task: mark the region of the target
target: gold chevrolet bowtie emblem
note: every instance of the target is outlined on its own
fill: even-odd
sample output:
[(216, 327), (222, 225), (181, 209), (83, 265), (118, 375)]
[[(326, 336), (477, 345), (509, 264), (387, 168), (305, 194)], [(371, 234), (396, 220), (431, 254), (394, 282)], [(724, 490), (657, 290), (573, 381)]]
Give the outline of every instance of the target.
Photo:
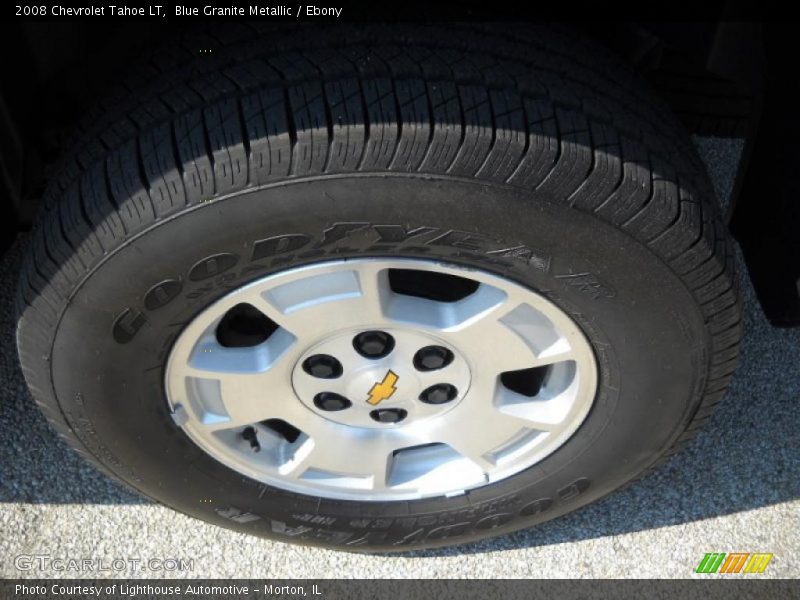
[(381, 402), (390, 398), (396, 391), (396, 384), (399, 378), (393, 371), (389, 370), (381, 382), (375, 383), (369, 391), (367, 402), (372, 405), (377, 405)]

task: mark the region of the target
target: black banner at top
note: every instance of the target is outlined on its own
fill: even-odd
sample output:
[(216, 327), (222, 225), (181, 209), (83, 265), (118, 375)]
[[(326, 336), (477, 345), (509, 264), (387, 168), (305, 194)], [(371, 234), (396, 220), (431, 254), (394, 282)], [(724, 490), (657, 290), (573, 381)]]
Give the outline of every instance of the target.
[(702, 3), (679, 0), (646, 2), (627, 0), (612, 2), (596, 2), (589, 0), (574, 0), (570, 2), (490, 2), (475, 0), (448, 0), (437, 2), (425, 2), (421, 0), (400, 0), (393, 2), (368, 2), (364, 0), (322, 0), (312, 3), (247, 0), (208, 0), (202, 3), (129, 0), (114, 2), (65, 3), (55, 0), (41, 2), (27, 0), (4, 6), (0, 13), (5, 20), (45, 21), (64, 20), (134, 20), (156, 22), (182, 23), (201, 20), (215, 20), (319, 22), (356, 21), (507, 21), (532, 20), (607, 21), (623, 19), (630, 21), (716, 21), (774, 20), (783, 22), (794, 19), (787, 4), (757, 2), (750, 0), (714, 0)]

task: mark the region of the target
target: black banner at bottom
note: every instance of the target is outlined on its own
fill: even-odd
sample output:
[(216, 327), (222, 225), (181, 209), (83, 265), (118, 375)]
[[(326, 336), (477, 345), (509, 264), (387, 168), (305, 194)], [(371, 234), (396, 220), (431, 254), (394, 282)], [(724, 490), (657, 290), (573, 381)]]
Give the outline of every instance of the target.
[(740, 598), (800, 598), (799, 580), (715, 579), (701, 580), (387, 580), (282, 580), (202, 580), (198, 579), (124, 580), (99, 579), (95, 580), (0, 580), (0, 599), (33, 599), (74, 600), (93, 599), (110, 600), (213, 599), (222, 598), (238, 600), (273, 598), (283, 600), (404, 600), (421, 598), (439, 600), (525, 600), (540, 598), (567, 600), (572, 598), (605, 600), (610, 598), (651, 599), (695, 598), (705, 600)]

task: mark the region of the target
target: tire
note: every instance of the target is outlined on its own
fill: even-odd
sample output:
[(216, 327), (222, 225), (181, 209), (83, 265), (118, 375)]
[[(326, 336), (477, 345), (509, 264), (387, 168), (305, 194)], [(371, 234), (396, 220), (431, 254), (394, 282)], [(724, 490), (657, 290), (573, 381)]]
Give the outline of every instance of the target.
[[(213, 60), (189, 55), (206, 34), (187, 38), (157, 54), (86, 120), (50, 187), (21, 276), (18, 345), (22, 367), (34, 399), (63, 438), (98, 468), (142, 494), (192, 516), (239, 531), (283, 541), (353, 550), (390, 551), (463, 543), (528, 527), (577, 509), (643, 476), (688, 442), (722, 398), (737, 362), (741, 313), (730, 244), (703, 167), (682, 128), (636, 77), (600, 49), (574, 41), (574, 36), (528, 26), (470, 27), (361, 27), (262, 33), (234, 28), (214, 44)], [(165, 369), (172, 346), (190, 321), (225, 295), (257, 279), (303, 265), (370, 257), (434, 260), (506, 279), (544, 296), (580, 326), (593, 351), (599, 378), (591, 409), (575, 433), (550, 455), (515, 475), (456, 495), (393, 501), (363, 501), (316, 497), (261, 483), (226, 467), (199, 448), (173, 419), (165, 392)]]

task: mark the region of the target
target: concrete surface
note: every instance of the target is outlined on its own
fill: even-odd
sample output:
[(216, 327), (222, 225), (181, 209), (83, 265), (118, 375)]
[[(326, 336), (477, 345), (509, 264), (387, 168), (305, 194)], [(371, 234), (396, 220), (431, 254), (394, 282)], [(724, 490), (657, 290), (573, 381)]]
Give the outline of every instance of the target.
[[(24, 244), (22, 239), (0, 263), (0, 468), (0, 577), (77, 577), (80, 573), (43, 570), (18, 571), (14, 559), (20, 555), (48, 555), (54, 558), (127, 559), (194, 559), (193, 569), (180, 572), (126, 570), (106, 572), (102, 576), (268, 577), (273, 578), (328, 577), (438, 577), (691, 577), (705, 552), (770, 552), (776, 555), (762, 577), (798, 577), (800, 570), (800, 330), (777, 330), (769, 327), (747, 282), (744, 287), (746, 335), (741, 365), (729, 394), (712, 420), (687, 449), (648, 478), (585, 509), (534, 529), (458, 549), (390, 557), (355, 555), (274, 543), (213, 527), (137, 497), (88, 467), (55, 435), (31, 402), (18, 368), (14, 346), (13, 297), (17, 266)], [(721, 196), (727, 198), (741, 147), (740, 141), (697, 139)]]

